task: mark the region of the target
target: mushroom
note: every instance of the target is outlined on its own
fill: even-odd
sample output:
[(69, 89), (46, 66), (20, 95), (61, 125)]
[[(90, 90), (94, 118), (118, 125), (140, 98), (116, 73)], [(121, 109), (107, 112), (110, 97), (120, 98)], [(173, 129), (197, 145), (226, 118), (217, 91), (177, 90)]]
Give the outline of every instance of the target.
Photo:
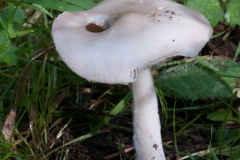
[(212, 34), (212, 28), (207, 19), (201, 14), (178, 3), (168, 0), (105, 0), (88, 11), (70, 12), (65, 12), (59, 15), (53, 23), (52, 30), (52, 34), (56, 49), (64, 62), (68, 65), (70, 69), (80, 76), (90, 81), (103, 83), (116, 84), (132, 84), (134, 104), (133, 109), (134, 145), (136, 152), (136, 159), (141, 160), (160, 160), (165, 159), (165, 157), (162, 145), (160, 120), (158, 110), (158, 100), (155, 92), (154, 83), (151, 72), (151, 66), (167, 59), (178, 55), (183, 56), (192, 57), (197, 56)]

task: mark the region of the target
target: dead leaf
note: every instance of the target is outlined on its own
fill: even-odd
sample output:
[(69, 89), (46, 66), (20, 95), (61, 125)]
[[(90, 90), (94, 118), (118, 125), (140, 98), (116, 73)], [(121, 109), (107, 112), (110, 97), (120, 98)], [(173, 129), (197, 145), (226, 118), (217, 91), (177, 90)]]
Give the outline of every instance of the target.
[(15, 119), (16, 115), (16, 111), (15, 109), (11, 109), (9, 113), (6, 118), (5, 123), (3, 127), (2, 133), (4, 134), (5, 138), (8, 142), (12, 142), (14, 141), (14, 137), (12, 135), (13, 132)]

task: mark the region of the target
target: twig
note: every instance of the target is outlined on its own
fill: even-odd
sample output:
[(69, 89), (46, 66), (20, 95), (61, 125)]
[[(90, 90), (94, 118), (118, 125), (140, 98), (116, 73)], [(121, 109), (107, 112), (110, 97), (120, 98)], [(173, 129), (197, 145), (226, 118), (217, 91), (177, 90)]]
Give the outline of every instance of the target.
[(109, 160), (121, 155), (121, 154), (125, 154), (129, 152), (134, 150), (134, 147), (130, 147), (125, 149), (121, 151), (120, 151), (108, 156), (104, 157), (105, 160)]
[[(202, 157), (210, 153), (210, 149), (206, 149), (208, 150), (205, 150), (194, 153), (190, 154), (193, 156), (197, 156)], [(186, 156), (181, 158), (178, 160), (182, 160), (190, 158), (189, 156)]]

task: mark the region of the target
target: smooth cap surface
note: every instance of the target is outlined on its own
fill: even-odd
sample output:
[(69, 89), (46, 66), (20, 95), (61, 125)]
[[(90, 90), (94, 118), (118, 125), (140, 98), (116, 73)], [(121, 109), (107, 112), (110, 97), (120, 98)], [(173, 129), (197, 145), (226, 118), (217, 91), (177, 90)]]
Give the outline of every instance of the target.
[(93, 8), (87, 11), (75, 12), (65, 12), (59, 15), (55, 20), (52, 27), (52, 33), (54, 42), (57, 50), (64, 62), (77, 74), (90, 81), (105, 83), (127, 83), (136, 81), (138, 74), (141, 70), (166, 59), (178, 55), (192, 57), (197, 56), (200, 51), (212, 35), (212, 28), (207, 19), (197, 12), (184, 6), (169, 0), (105, 0)]

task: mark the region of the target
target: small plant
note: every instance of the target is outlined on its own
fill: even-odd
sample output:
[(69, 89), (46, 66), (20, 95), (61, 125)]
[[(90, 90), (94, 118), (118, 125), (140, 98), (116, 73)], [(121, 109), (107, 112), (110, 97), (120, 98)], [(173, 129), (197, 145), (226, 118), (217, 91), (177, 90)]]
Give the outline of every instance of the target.
[(225, 60), (207, 60), (203, 57), (199, 57), (194, 59), (192, 63), (181, 64), (176, 66), (170, 70), (164, 70), (160, 76), (155, 79), (157, 83), (161, 89), (165, 96), (171, 96), (176, 98), (185, 99), (195, 100), (202, 99), (214, 99), (218, 97), (225, 98), (230, 98), (233, 96), (235, 88), (239, 88), (239, 82), (240, 74), (239, 70), (240, 68), (240, 64), (233, 61)]
[(186, 0), (186, 6), (187, 6), (196, 10), (206, 16), (213, 26), (215, 26), (220, 22), (224, 21), (225, 20), (227, 24), (229, 24), (233, 29), (236, 25), (240, 25), (240, 18), (239, 13), (240, 15), (240, 9), (239, 11), (240, 5), (239, 0), (195, 0)]

